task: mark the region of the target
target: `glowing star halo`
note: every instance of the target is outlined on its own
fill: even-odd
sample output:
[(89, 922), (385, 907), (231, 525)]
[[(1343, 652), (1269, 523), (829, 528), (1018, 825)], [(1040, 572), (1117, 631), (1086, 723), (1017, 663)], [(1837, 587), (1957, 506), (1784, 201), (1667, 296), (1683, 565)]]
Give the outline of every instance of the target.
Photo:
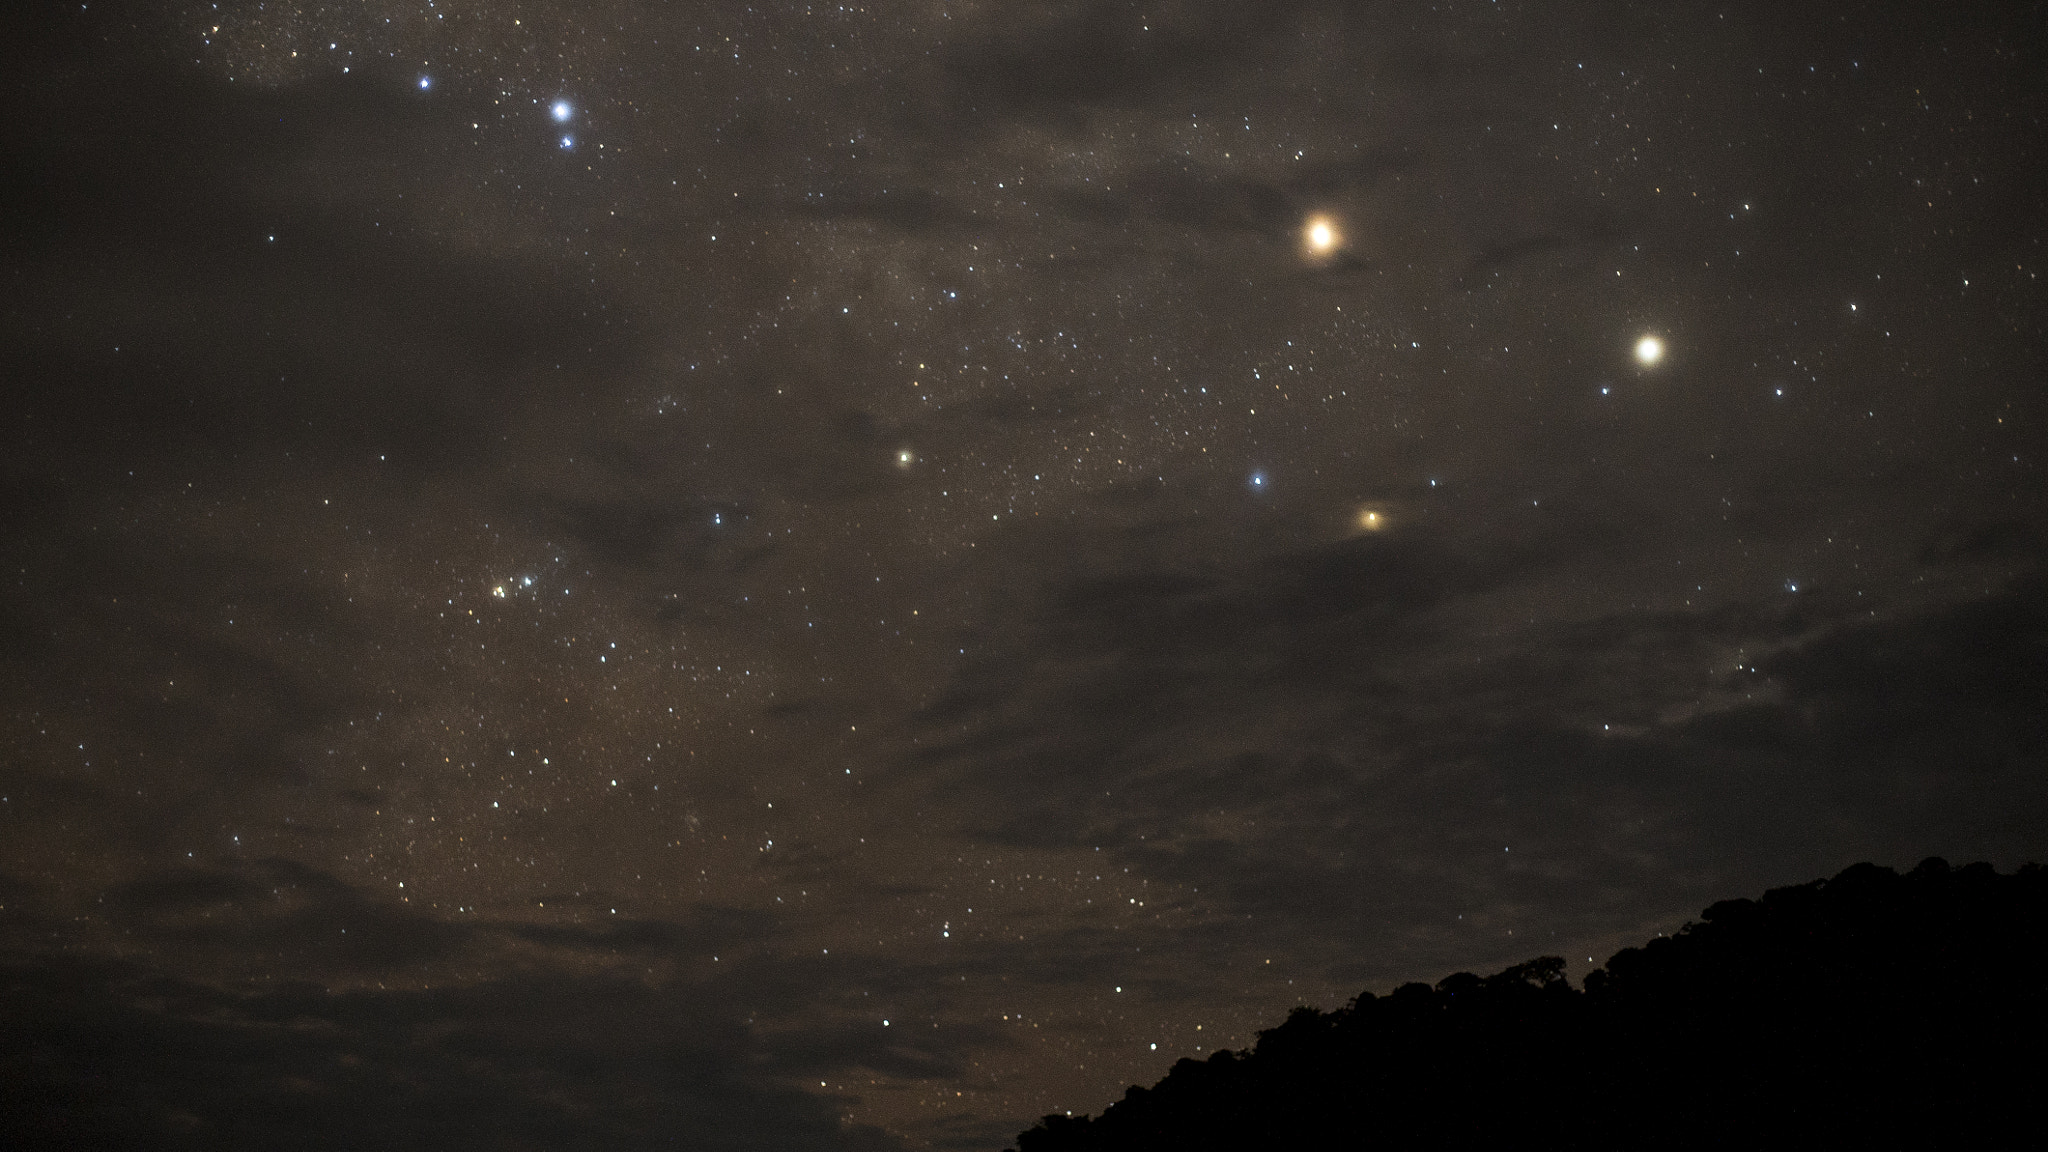
[(1325, 258), (1334, 254), (1342, 244), (1343, 239), (1335, 220), (1326, 215), (1318, 214), (1309, 218), (1305, 223), (1302, 235), (1306, 253), (1313, 258)]
[(1638, 340), (1634, 349), (1634, 354), (1639, 364), (1648, 367), (1656, 365), (1663, 359), (1665, 352), (1664, 342), (1658, 337), (1653, 335), (1645, 335)]
[(1388, 519), (1385, 513), (1375, 508), (1360, 509), (1356, 519), (1356, 525), (1361, 531), (1374, 532), (1383, 530), (1387, 525)]

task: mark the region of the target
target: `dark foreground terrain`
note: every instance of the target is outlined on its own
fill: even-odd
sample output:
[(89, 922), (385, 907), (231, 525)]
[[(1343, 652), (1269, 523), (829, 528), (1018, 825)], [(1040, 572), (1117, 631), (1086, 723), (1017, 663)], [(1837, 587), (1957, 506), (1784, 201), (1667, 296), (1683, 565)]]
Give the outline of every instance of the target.
[(1247, 1052), (1219, 1051), (1205, 1062), (1182, 1060), (1153, 1088), (1135, 1087), (1098, 1117), (1049, 1116), (1017, 1139), (1020, 1152), (1297, 1148), (2037, 1147), (2048, 1141), (2048, 870), (2033, 864), (2004, 876), (1985, 863), (1956, 868), (1932, 858), (1907, 874), (1859, 863), (1831, 879), (1716, 904), (1678, 933), (1619, 953), (1574, 990), (1556, 957), (1534, 959), (1487, 978), (1459, 972), (1430, 987), (1416, 982), (1328, 1013), (1300, 1007)]

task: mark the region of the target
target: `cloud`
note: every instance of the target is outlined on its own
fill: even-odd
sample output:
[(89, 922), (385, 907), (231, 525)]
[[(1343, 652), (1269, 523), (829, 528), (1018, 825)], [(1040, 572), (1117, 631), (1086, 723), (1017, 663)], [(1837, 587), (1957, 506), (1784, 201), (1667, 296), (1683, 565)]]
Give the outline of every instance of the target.
[(0, 1063), (8, 1067), (0, 1132), (12, 1149), (69, 1147), (627, 1149), (683, 1146), (712, 1150), (879, 1150), (898, 1146), (877, 1131), (843, 1126), (830, 1099), (797, 1090), (761, 1068), (761, 1054), (742, 1022), (710, 1006), (627, 983), (542, 977), (420, 991), (374, 989), (340, 994), (300, 985), (234, 992), (116, 963), (44, 960), (1, 965)]
[(289, 860), (268, 859), (241, 866), (184, 868), (153, 873), (113, 887), (104, 900), (118, 928), (157, 945), (200, 954), (230, 970), (252, 963), (301, 975), (377, 972), (444, 959), (470, 941), (472, 932), (416, 913), (401, 904), (376, 900), (323, 872)]
[[(446, 920), (288, 860), (163, 868), (116, 885), (93, 903), (127, 960), (51, 952), (47, 926), (72, 923), (34, 910), (53, 895), (0, 876), (12, 950), (0, 955), (0, 1067), (10, 1070), (0, 1094), (0, 1139), (10, 1147), (649, 1148), (879, 1150), (898, 1146), (879, 1132), (841, 1122), (844, 1086), (876, 1073), (901, 1081), (959, 1076), (973, 1053), (1001, 1041), (985, 1028), (887, 1029), (844, 1012), (850, 984), (886, 989), (915, 979), (877, 960), (793, 960), (778, 944), (784, 931), (765, 914), (704, 906), (675, 918), (534, 923)], [(812, 1090), (821, 1078), (843, 1087)]]
[(1291, 3), (1253, 7), (1230, 4), (1183, 4), (1154, 15), (1120, 2), (1082, 2), (998, 19), (983, 37), (965, 42), (947, 55), (948, 105), (984, 116), (1048, 115), (1083, 105), (1109, 106), (1137, 104), (1168, 94), (1213, 85), (1217, 75), (1247, 69), (1268, 45), (1286, 35), (1291, 19), (1307, 5)]
[(2048, 690), (2048, 585), (2027, 575), (1970, 600), (1895, 605), (1874, 616), (1867, 599), (1827, 591), (1732, 600), (1712, 609), (1619, 609), (1529, 621), (1509, 605), (1555, 600), (1615, 539), (1604, 519), (1563, 519), (1527, 537), (1469, 528), (1492, 514), (1471, 507), (1457, 529), (1426, 521), (1408, 531), (1295, 548), (1260, 558), (1175, 562), (1200, 553), (1198, 524), (1166, 526), (1154, 551), (1121, 564), (1086, 554), (1032, 597), (921, 718), (919, 764), (935, 797), (980, 837), (1022, 848), (1105, 846), (1163, 889), (1153, 899), (1241, 938), (1258, 929), (1292, 935), (1349, 981), (1415, 971), (1479, 951), (1508, 959), (1552, 938), (1611, 931), (1619, 916), (1650, 927), (1717, 892), (1781, 882), (1856, 859), (2023, 858), (2048, 806), (2037, 768), (2048, 742), (2040, 701)]
[(40, 450), (118, 454), (124, 463), (199, 462), (257, 441), (294, 453), (300, 462), (382, 454), (394, 462), (385, 474), (446, 470), (488, 458), (499, 438), (484, 432), (559, 381), (560, 366), (614, 371), (645, 356), (640, 329), (612, 322), (622, 310), (518, 240), (536, 230), (533, 219), (499, 219), (490, 251), (444, 225), (449, 216), (471, 221), (513, 209), (487, 199), (457, 206), (382, 185), (394, 154), (453, 126), (423, 124), (418, 111), (376, 85), (332, 82), (283, 90), (225, 90), (164, 66), (153, 51), (122, 56), (120, 82), (107, 81), (115, 62), (44, 57), (23, 66), (34, 81), (14, 86), (24, 113), (1, 130), (14, 163), (37, 179), (11, 182), (17, 284), (31, 305), (8, 316), (0, 372), (30, 383), (17, 402), (39, 432)]

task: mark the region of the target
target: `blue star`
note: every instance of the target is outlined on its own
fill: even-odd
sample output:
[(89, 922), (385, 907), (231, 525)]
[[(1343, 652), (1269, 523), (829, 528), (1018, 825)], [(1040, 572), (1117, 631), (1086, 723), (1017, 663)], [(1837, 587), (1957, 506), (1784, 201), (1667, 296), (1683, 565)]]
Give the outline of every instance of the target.
[(1249, 480), (1250, 486), (1256, 490), (1263, 490), (1266, 483), (1266, 477), (1262, 471), (1254, 471), (1251, 475)]
[(565, 100), (557, 100), (551, 107), (551, 115), (556, 122), (566, 122), (573, 116), (573, 107)]

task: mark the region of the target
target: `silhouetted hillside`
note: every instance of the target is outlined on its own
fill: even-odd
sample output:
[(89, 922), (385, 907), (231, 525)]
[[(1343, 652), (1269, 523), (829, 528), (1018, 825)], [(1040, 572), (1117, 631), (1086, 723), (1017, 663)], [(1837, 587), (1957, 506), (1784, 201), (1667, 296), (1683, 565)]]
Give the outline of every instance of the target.
[(1135, 1086), (1098, 1118), (1051, 1116), (1017, 1138), (1020, 1152), (1228, 1149), (1818, 1147), (1891, 1148), (2037, 1146), (2047, 1140), (2048, 871), (2035, 864), (2003, 876), (1984, 863), (1957, 869), (1930, 858), (1907, 875), (1861, 863), (1831, 879), (1714, 905), (1676, 935), (1618, 953), (1578, 991), (1563, 980), (1563, 960), (1544, 956), (1486, 978), (1459, 972), (1430, 987), (1417, 982), (1329, 1013), (1300, 1007), (1246, 1052), (1219, 1051), (1207, 1061), (1182, 1060), (1151, 1090)]

